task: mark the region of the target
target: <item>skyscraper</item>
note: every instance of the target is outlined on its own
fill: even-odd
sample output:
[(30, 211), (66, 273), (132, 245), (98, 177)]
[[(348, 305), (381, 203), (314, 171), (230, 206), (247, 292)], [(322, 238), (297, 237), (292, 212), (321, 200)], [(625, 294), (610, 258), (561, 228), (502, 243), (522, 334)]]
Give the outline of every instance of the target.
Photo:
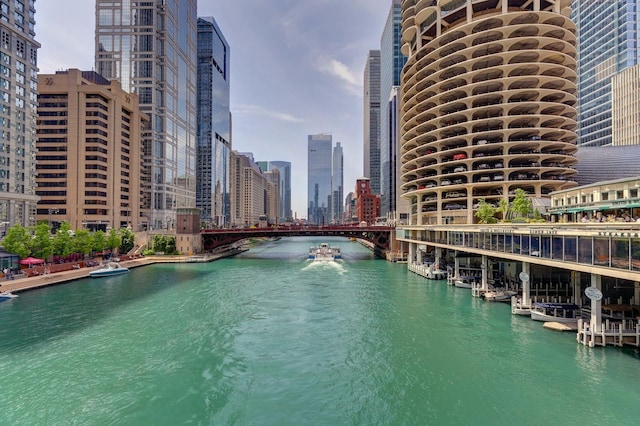
[(370, 50), (368, 55), (364, 73), (364, 136), (363, 145), (364, 175), (370, 179), (371, 188), (374, 193), (379, 193), (380, 189), (380, 78), (380, 50)]
[(279, 211), (279, 222), (291, 221), (293, 217), (291, 209), (291, 163), (286, 161), (259, 161), (256, 162), (262, 171), (266, 173), (276, 168), (279, 170), (280, 181), (279, 184), (279, 198), (280, 202)]
[(548, 202), (550, 192), (575, 186), (576, 121), (576, 59), (575, 26), (569, 17), (570, 0), (479, 2), (474, 0), (450, 1), (429, 1), (403, 0), (403, 52), (409, 56), (403, 72), (401, 121), (402, 189), (410, 205), (410, 225), (474, 223), (474, 209), (481, 200), (498, 205), (501, 200), (512, 201), (516, 190), (520, 189), (537, 202)]
[(109, 81), (95, 72), (73, 69), (52, 74), (39, 74), (38, 119), (37, 193), (40, 197), (38, 220), (48, 220), (54, 229), (62, 220), (68, 222), (72, 229), (106, 230), (128, 227), (136, 231), (141, 229), (138, 224), (140, 204), (139, 194), (140, 178), (141, 133), (147, 116), (139, 112), (137, 96), (121, 90), (120, 85), (116, 80)]
[[(1, 34), (0, 53), (0, 235), (5, 232), (8, 226), (19, 224), (23, 226), (36, 225), (36, 203), (38, 199), (35, 192), (36, 184), (35, 158), (36, 150), (37, 86), (37, 52), (41, 45), (35, 40), (35, 1), (2, 1), (0, 11), (0, 30)], [(47, 206), (41, 206), (41, 212), (47, 212)]]
[(344, 168), (343, 149), (340, 142), (337, 142), (335, 147), (333, 148), (332, 171), (332, 214), (331, 221), (335, 223), (342, 223), (344, 220), (343, 214), (344, 208), (344, 196), (343, 198), (344, 190)]
[(332, 136), (329, 134), (318, 134), (314, 135), (308, 135), (308, 208), (307, 217), (309, 222), (315, 224), (324, 224), (331, 222), (332, 208), (332, 175), (333, 171), (332, 166)]
[(143, 221), (149, 221), (154, 228), (169, 228), (174, 224), (177, 208), (195, 207), (196, 176), (197, 116), (196, 108), (197, 20), (197, 0), (170, 2), (163, 0), (153, 0), (142, 2), (115, 2), (111, 0), (96, 0), (96, 16), (95, 59), (97, 72), (107, 78), (119, 80), (124, 91), (135, 93), (139, 96), (140, 107), (150, 118), (150, 126), (143, 140), (143, 156), (142, 197)]
[(200, 209), (202, 221), (218, 226), (226, 226), (230, 219), (229, 157), (232, 148), (231, 137), (230, 89), (230, 47), (213, 17), (198, 18), (198, 58), (197, 77), (198, 133), (197, 137), (196, 206)]
[(398, 147), (392, 143), (392, 125), (389, 110), (386, 104), (393, 94), (393, 88), (399, 86), (402, 69), (407, 59), (401, 51), (402, 9), (400, 0), (392, 0), (386, 23), (381, 38), (380, 61), (380, 97), (385, 106), (381, 108), (380, 119), (380, 173), (379, 192), (375, 191), (372, 184), (372, 192), (381, 194), (381, 215), (386, 216), (392, 209), (395, 183), (394, 168)]
[(640, 24), (637, 12), (638, 0), (593, 1), (573, 0), (571, 16), (577, 27), (578, 33), (578, 44), (580, 51), (578, 62), (578, 125), (579, 145), (590, 146), (610, 145), (612, 141), (612, 103), (611, 78), (618, 73), (638, 63), (638, 40), (637, 29)]

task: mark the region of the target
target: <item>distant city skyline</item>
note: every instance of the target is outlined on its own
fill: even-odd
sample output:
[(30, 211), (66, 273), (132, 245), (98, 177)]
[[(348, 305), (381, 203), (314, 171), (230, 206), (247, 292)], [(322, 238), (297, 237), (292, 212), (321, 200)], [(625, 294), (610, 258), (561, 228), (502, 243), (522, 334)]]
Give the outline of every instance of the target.
[[(211, 2), (199, 1), (197, 15), (215, 19), (234, 53), (231, 58), (231, 109), (233, 116), (232, 146), (236, 150), (253, 152), (257, 159), (273, 158), (276, 152), (279, 159), (292, 163), (292, 211), (299, 217), (306, 217), (306, 177), (307, 173), (306, 146), (300, 143), (307, 135), (317, 133), (332, 133), (335, 139), (341, 141), (344, 151), (345, 186), (350, 189), (363, 174), (362, 135), (363, 112), (362, 75), (369, 50), (377, 48), (391, 2), (372, 2), (365, 0), (290, 3), (274, 0), (261, 1), (236, 0), (232, 2)], [(38, 54), (38, 65), (42, 74), (72, 68), (94, 70), (95, 1), (58, 0), (36, 3), (36, 39), (41, 45)]]

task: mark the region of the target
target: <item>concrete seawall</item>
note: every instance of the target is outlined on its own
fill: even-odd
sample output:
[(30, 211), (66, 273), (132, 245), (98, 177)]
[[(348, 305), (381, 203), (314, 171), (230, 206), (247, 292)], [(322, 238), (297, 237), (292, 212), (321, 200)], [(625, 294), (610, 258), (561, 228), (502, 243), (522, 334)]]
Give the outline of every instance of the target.
[[(11, 280), (0, 281), (0, 291), (9, 291), (15, 294), (25, 291), (64, 283), (89, 277), (89, 272), (99, 269), (100, 266), (86, 267), (31, 277), (22, 277)], [(157, 263), (197, 263), (210, 262), (222, 258), (233, 256), (247, 250), (242, 248), (225, 251), (220, 253), (195, 256), (147, 256), (129, 260), (119, 261), (120, 264), (130, 269)]]

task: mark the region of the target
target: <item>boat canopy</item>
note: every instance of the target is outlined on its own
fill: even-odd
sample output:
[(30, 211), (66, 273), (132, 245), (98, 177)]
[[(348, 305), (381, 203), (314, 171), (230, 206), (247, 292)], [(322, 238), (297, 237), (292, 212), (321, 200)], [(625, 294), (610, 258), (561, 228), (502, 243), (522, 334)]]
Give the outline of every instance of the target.
[(579, 306), (571, 303), (548, 303), (536, 302), (533, 306), (540, 307), (550, 309), (559, 309), (572, 310), (579, 309)]

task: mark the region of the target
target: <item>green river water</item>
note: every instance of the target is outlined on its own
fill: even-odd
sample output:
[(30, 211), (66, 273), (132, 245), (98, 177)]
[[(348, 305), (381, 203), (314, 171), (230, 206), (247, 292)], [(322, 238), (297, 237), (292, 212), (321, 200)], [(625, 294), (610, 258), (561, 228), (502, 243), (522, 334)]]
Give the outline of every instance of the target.
[[(406, 265), (377, 260), (360, 244), (342, 239), (295, 238), (256, 245), (242, 255), (205, 264), (166, 264), (137, 268), (123, 276), (75, 281), (67, 284), (21, 293), (18, 298), (0, 303), (0, 425), (548, 425), (634, 425), (640, 423), (640, 357), (635, 349), (585, 348), (576, 342), (574, 333), (557, 333), (542, 328), (542, 324), (510, 314), (509, 306), (472, 298), (469, 290), (446, 286), (446, 282), (429, 281), (407, 271)], [(307, 261), (308, 247), (324, 241), (341, 246), (344, 260), (328, 263)]]

